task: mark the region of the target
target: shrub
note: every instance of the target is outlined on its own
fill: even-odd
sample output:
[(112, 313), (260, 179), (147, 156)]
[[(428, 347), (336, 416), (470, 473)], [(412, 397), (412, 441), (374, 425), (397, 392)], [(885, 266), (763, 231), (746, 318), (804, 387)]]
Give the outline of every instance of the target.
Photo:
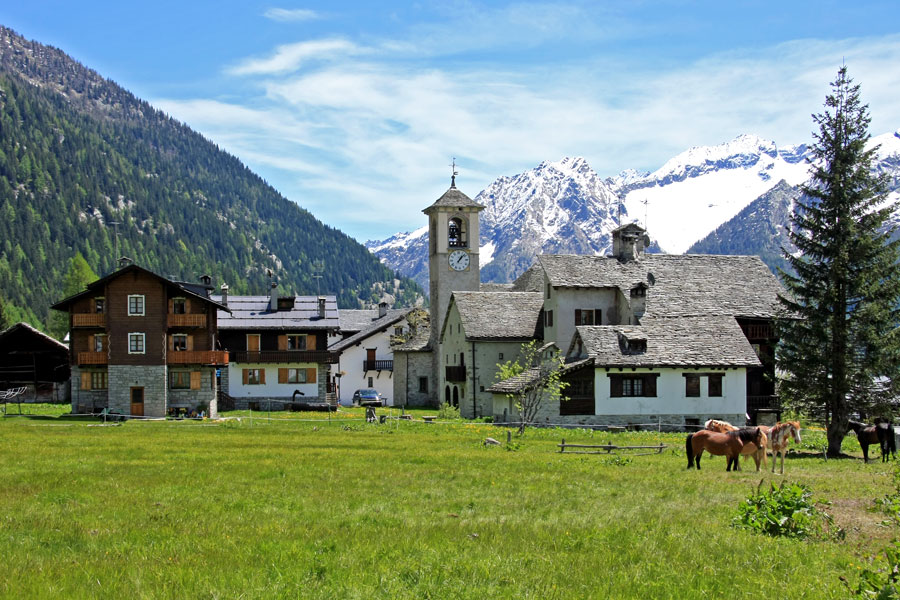
[(847, 579), (843, 577), (839, 578), (856, 598), (861, 598), (883, 600), (900, 600), (900, 542), (895, 542), (885, 549), (885, 564), (878, 568), (866, 568), (861, 571), (858, 583), (855, 589), (851, 587)]
[(824, 524), (831, 524), (831, 516), (816, 507), (816, 503), (812, 498), (812, 492), (804, 484), (782, 482), (777, 489), (773, 483), (767, 492), (760, 492), (763, 482), (761, 481), (755, 492), (740, 505), (737, 515), (734, 519), (734, 525), (772, 536), (782, 536), (798, 538), (805, 538), (821, 535), (824, 530)]
[(460, 419), (460, 411), (458, 407), (454, 407), (448, 403), (444, 403), (439, 410), (438, 417), (441, 420), (445, 420)]

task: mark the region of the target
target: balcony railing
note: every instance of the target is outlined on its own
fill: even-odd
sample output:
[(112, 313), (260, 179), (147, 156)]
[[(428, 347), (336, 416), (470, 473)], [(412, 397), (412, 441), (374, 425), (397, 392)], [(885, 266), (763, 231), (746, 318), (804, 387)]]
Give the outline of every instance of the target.
[(780, 401), (777, 395), (768, 395), (764, 396), (747, 396), (747, 407), (748, 411), (752, 411), (762, 409), (781, 409)]
[(167, 354), (167, 364), (191, 364), (214, 365), (227, 365), (229, 362), (229, 353), (225, 351), (169, 351)]
[(90, 327), (105, 328), (106, 324), (106, 317), (105, 313), (74, 313), (72, 316), (73, 327)]
[(445, 366), (445, 378), (447, 381), (458, 382), (464, 382), (466, 379), (466, 370), (465, 366)]
[(195, 314), (167, 314), (167, 326), (170, 328), (178, 327), (199, 328), (205, 328), (207, 323), (206, 314), (199, 313)]
[(748, 340), (770, 340), (775, 338), (775, 330), (771, 323), (748, 323), (745, 327), (745, 334)]
[(393, 371), (393, 360), (364, 360), (363, 365), (364, 371), (368, 371), (372, 370), (379, 371)]
[(77, 352), (77, 365), (104, 365), (108, 364), (108, 356), (106, 352)]
[(280, 351), (234, 351), (230, 353), (232, 362), (239, 363), (317, 363), (336, 364), (339, 358), (339, 354), (334, 352), (322, 351), (282, 350)]

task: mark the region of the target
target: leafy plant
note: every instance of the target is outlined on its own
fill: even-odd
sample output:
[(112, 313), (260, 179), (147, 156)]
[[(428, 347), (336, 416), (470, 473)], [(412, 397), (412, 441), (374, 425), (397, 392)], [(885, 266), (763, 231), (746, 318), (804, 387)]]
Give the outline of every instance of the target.
[(459, 408), (453, 406), (448, 403), (444, 403), (439, 410), (438, 415), (439, 420), (451, 420), (460, 419), (460, 412)]
[(855, 589), (851, 587), (847, 579), (843, 575), (840, 579), (856, 598), (861, 598), (883, 600), (895, 600), (900, 599), (900, 541), (896, 541), (885, 549), (885, 560), (883, 566), (861, 569), (859, 580)]
[(803, 484), (783, 482), (777, 487), (771, 483), (769, 491), (761, 492), (762, 480), (755, 491), (740, 505), (737, 516), (733, 520), (733, 525), (769, 535), (802, 538), (818, 536), (824, 532), (824, 523), (831, 524), (832, 520), (830, 515), (818, 509), (810, 489)]

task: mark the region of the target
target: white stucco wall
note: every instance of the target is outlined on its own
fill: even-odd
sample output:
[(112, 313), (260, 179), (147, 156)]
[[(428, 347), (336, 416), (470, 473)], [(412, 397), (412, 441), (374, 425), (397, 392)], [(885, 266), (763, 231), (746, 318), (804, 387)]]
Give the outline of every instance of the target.
[[(694, 371), (674, 368), (654, 370), (644, 369), (620, 371), (616, 369), (608, 371), (598, 368), (595, 372), (596, 415), (651, 415), (740, 414), (746, 413), (746, 369)], [(640, 374), (642, 373), (659, 373), (657, 380), (657, 396), (652, 398), (638, 397), (610, 398), (610, 374), (621, 375)], [(708, 392), (708, 377), (700, 377), (700, 397), (687, 397), (685, 393), (685, 380), (684, 373), (699, 373), (723, 373), (722, 397), (709, 397)]]
[[(290, 398), (295, 390), (299, 390), (304, 393), (306, 399), (318, 399), (319, 391), (318, 382), (314, 382), (302, 384), (294, 383), (278, 384), (278, 368), (319, 368), (316, 363), (267, 364), (249, 363), (230, 363), (228, 367), (229, 372), (228, 376), (229, 386), (228, 393), (235, 398)], [(243, 385), (242, 369), (258, 369), (266, 371), (266, 383), (257, 385)]]
[(553, 325), (544, 329), (544, 341), (553, 341), (565, 353), (575, 333), (575, 309), (600, 309), (602, 322), (595, 325), (627, 324), (628, 324), (627, 313), (631, 310), (626, 299), (614, 288), (590, 288), (586, 289), (556, 288), (551, 289), (550, 299), (546, 298), (546, 282), (544, 288), (544, 312), (553, 310)]
[[(372, 378), (372, 387), (380, 392), (389, 405), (393, 405), (393, 371), (387, 370), (378, 371), (374, 370), (364, 371), (364, 363), (366, 359), (368, 349), (375, 349), (376, 360), (393, 360), (393, 353), (390, 346), (390, 337), (394, 330), (394, 326), (390, 326), (386, 331), (376, 333), (361, 341), (359, 345), (351, 346), (342, 352), (338, 364), (332, 365), (332, 374), (339, 372), (344, 372), (340, 382), (340, 402), (345, 404), (351, 401), (354, 393), (357, 389), (368, 388), (368, 377)], [(398, 327), (405, 325), (405, 320), (395, 324)]]

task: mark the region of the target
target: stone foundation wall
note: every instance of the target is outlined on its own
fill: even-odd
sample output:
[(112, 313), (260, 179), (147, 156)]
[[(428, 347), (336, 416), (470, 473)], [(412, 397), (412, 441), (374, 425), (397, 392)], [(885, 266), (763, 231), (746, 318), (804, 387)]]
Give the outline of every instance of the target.
[[(199, 390), (181, 389), (168, 389), (167, 408), (185, 408), (189, 411), (195, 410), (199, 413), (202, 404), (208, 416), (213, 416), (217, 401), (217, 392), (215, 378), (215, 368), (203, 367), (201, 371), (201, 385)], [(199, 370), (193, 367), (194, 371)]]
[(108, 365), (109, 410), (126, 415), (131, 414), (131, 387), (144, 387), (144, 416), (151, 417), (165, 417), (167, 408), (168, 374), (166, 365), (133, 366), (119, 365)]
[(80, 390), (82, 371), (92, 371), (100, 369), (81, 369), (77, 366), (71, 366), (70, 389), (71, 409), (73, 414), (83, 414), (98, 413), (109, 406), (108, 401), (108, 390)]

